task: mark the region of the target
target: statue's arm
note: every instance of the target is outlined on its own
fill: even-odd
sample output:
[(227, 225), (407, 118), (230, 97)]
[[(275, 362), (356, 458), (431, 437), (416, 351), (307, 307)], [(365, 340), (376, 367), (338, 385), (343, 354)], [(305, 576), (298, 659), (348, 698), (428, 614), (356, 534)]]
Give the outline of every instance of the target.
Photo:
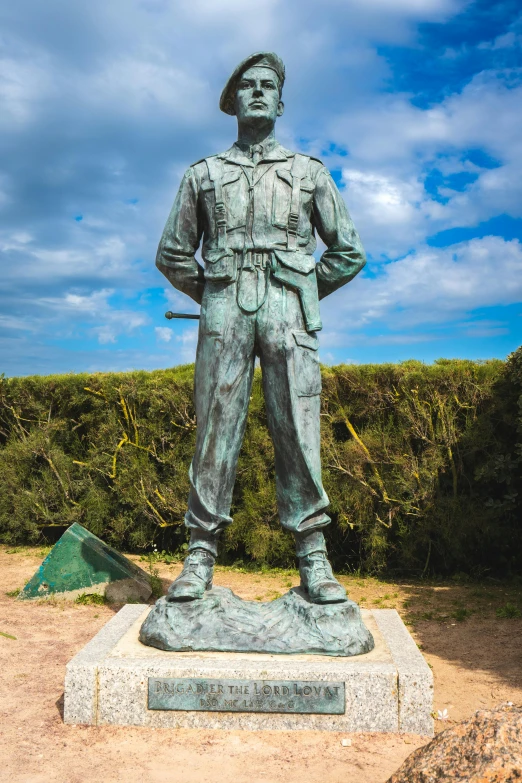
[(366, 262), (366, 256), (359, 236), (354, 226), (343, 199), (327, 169), (322, 165), (316, 181), (314, 197), (313, 220), (317, 232), (327, 247), (316, 267), (319, 297), (323, 298), (348, 282), (363, 268)]
[(156, 266), (167, 278), (173, 286), (201, 304), (205, 282), (203, 270), (195, 258), (195, 253), (198, 249), (203, 231), (201, 218), (198, 211), (198, 189), (196, 176), (192, 166), (186, 173), (182, 181), (160, 241), (156, 258)]

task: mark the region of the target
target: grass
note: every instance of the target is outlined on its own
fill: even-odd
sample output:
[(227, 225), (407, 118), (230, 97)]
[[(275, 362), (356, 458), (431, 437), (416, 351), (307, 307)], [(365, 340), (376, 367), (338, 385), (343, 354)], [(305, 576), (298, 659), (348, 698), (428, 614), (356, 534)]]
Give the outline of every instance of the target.
[(228, 571), (233, 573), (252, 574), (258, 574), (271, 577), (286, 577), (287, 579), (299, 577), (299, 571), (295, 568), (285, 568), (271, 567), (265, 563), (253, 563), (241, 561), (237, 561), (229, 566), (216, 565), (216, 570)]
[(6, 596), (13, 598), (15, 598), (20, 594), (21, 590), (20, 588), (14, 588), (16, 589), (6, 592)]
[(168, 552), (164, 550), (158, 552), (156, 550), (140, 557), (140, 561), (146, 562), (150, 565), (152, 563), (163, 563), (167, 565), (176, 564), (182, 562), (187, 553), (187, 546), (185, 545), (179, 552)]
[(519, 608), (510, 602), (506, 602), (504, 606), (497, 608), (496, 612), (496, 616), (501, 619), (513, 619), (521, 617), (521, 612)]
[(151, 587), (152, 593), (152, 597), (157, 598), (161, 597), (163, 594), (163, 586), (161, 578), (159, 577), (159, 573), (158, 569), (155, 569), (149, 573), (149, 582)]
[(472, 611), (464, 607), (459, 607), (453, 612), (451, 616), (458, 622), (462, 622), (468, 618), (472, 613)]
[(19, 554), (24, 554), (28, 556), (36, 556), (43, 559), (48, 555), (53, 548), (53, 546), (43, 546), (41, 545), (37, 548), (27, 545), (17, 546), (8, 548), (4, 550), (6, 554), (12, 555)]
[(10, 634), (0, 631), (0, 636), (13, 640), (17, 640), (17, 637), (14, 636)]
[(163, 586), (162, 581), (159, 575), (159, 570), (156, 564), (159, 562), (166, 562), (164, 563), (169, 564), (163, 557), (164, 553), (153, 552), (146, 556), (139, 559), (148, 563), (148, 576), (149, 582), (152, 592), (152, 597), (157, 599), (163, 595)]
[(75, 600), (75, 604), (82, 605), (105, 605), (107, 602), (105, 596), (98, 594), (93, 594), (81, 593)]

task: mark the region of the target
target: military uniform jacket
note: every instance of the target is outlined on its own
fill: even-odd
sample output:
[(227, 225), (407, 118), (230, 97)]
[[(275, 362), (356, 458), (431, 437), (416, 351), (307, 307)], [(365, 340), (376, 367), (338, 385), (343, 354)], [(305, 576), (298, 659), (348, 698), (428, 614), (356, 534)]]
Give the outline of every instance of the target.
[[(158, 248), (156, 264), (174, 286), (200, 303), (206, 281), (235, 281), (243, 266), (258, 258), (270, 257), (270, 274), (299, 293), (308, 332), (321, 328), (318, 301), (353, 278), (365, 265), (365, 255), (358, 235), (341, 196), (328, 170), (319, 160), (291, 152), (271, 138), (261, 146), (260, 160), (255, 166), (247, 148), (236, 143), (227, 152), (196, 162), (185, 173)], [(317, 245), (316, 234), (327, 248), (317, 264), (313, 255)], [(202, 241), (203, 268), (196, 261), (195, 254)]]

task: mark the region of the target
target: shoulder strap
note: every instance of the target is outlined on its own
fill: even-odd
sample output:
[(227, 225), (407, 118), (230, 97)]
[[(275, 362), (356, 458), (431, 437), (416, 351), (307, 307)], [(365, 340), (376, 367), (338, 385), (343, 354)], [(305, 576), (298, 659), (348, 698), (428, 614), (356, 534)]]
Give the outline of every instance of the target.
[(299, 220), (301, 187), (301, 181), (306, 175), (310, 159), (309, 157), (299, 154), (295, 154), (290, 173), (292, 177), (292, 190), (287, 232), (287, 249), (293, 251), (297, 249), (297, 232)]
[(215, 201), (215, 205), (214, 214), (217, 238), (218, 249), (226, 249), (226, 213), (223, 195), (222, 183), (224, 171), (224, 166), (223, 161), (219, 158), (214, 156), (206, 159), (209, 178), (214, 183)]

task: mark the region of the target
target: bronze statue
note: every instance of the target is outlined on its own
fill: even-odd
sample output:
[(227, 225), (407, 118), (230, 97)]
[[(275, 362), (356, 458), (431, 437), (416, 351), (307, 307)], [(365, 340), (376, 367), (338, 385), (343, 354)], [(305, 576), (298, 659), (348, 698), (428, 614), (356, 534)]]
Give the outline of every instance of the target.
[[(186, 171), (159, 245), (156, 265), (174, 286), (202, 305), (194, 382), (198, 437), (190, 472), (191, 485), (185, 522), (191, 533), (188, 553), (182, 572), (169, 588), (167, 601), (188, 601), (201, 598), (211, 586), (219, 535), (231, 522), (230, 510), (237, 460), (244, 434), (255, 359), (260, 358), (269, 429), (274, 444), (277, 498), (281, 524), (294, 535), (302, 586), (313, 603), (345, 602), (346, 592), (333, 575), (327, 558), (323, 530), (330, 521), (326, 512), (329, 502), (321, 481), (320, 446), (320, 373), (317, 332), (322, 328), (318, 301), (351, 280), (366, 264), (361, 242), (330, 173), (318, 159), (284, 149), (275, 139), (274, 126), (284, 107), (281, 97), (285, 76), (284, 64), (275, 53), (263, 52), (248, 56), (234, 71), (221, 94), (220, 109), (238, 120), (238, 139), (228, 151), (198, 161)], [(315, 260), (316, 232), (327, 247), (318, 264)], [(194, 256), (202, 240), (203, 270)]]

